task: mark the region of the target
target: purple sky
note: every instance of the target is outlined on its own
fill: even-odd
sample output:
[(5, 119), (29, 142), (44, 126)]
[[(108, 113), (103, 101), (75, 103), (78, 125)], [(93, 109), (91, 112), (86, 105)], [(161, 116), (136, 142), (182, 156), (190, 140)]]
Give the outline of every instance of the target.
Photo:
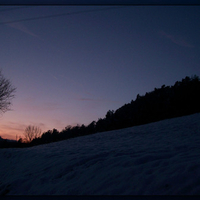
[[(108, 110), (114, 110), (135, 99), (137, 94), (141, 95), (163, 85), (172, 85), (186, 76), (196, 75), (200, 76), (200, 27), (200, 6), (194, 6), (28, 6), (24, 7), (0, 6), (0, 36), (1, 52), (0, 67), (4, 76), (10, 79), (17, 89), (16, 96), (13, 100), (12, 111), (7, 112), (0, 116), (0, 135), (4, 138), (15, 139), (16, 134), (23, 136), (24, 129), (29, 125), (39, 126), (43, 132), (55, 128), (60, 131), (67, 125), (88, 124), (93, 121), (104, 117)], [(52, 17), (57, 14), (67, 14), (58, 17)], [(41, 18), (45, 16), (53, 16), (51, 17)], [(39, 18), (34, 20), (27, 19)]]

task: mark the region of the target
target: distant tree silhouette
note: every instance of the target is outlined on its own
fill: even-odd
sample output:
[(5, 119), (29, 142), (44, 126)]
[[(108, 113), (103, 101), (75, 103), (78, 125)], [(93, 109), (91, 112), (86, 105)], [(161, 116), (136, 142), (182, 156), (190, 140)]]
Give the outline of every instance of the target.
[(20, 143), (24, 142), (22, 141), (24, 140), (20, 137), (17, 142)]
[(26, 141), (29, 141), (29, 143), (23, 143), (21, 138), (17, 143), (9, 143), (3, 140), (2, 144), (3, 148), (10, 147), (25, 147), (47, 143), (59, 141), (91, 134), (98, 132), (108, 131), (118, 129), (125, 128), (137, 125), (140, 125), (165, 119), (187, 115), (195, 113), (200, 112), (200, 80), (198, 76), (195, 75), (191, 77), (187, 76), (180, 81), (176, 81), (173, 86), (167, 86), (163, 85), (159, 88), (154, 88), (154, 90), (146, 93), (145, 95), (141, 95), (137, 94), (135, 100), (131, 100), (131, 102), (126, 104), (114, 111), (109, 110), (106, 114), (104, 118), (100, 118), (97, 122), (93, 121), (88, 125), (67, 126), (60, 132), (56, 129), (46, 131), (48, 132), (43, 133), (41, 137), (37, 137), (41, 134), (41, 131), (39, 135), (34, 133), (38, 131), (32, 126), (27, 127), (26, 132)]
[(32, 140), (41, 136), (41, 132), (42, 132), (40, 128), (36, 126), (32, 126), (30, 125), (28, 126), (27, 126), (24, 133), (26, 143), (27, 142), (31, 142)]
[(11, 104), (11, 99), (14, 98), (14, 93), (16, 90), (16, 88), (14, 88), (9, 80), (5, 78), (4, 77), (1, 72), (1, 69), (0, 72), (0, 111), (4, 113), (5, 112), (11, 109), (9, 109), (9, 108)]
[(50, 130), (43, 134), (40, 139), (41, 143), (53, 142), (57, 141), (86, 135), (94, 133), (124, 128), (137, 125), (140, 125), (161, 120), (168, 118), (176, 117), (194, 113), (196, 112), (200, 112), (200, 94), (200, 80), (198, 76), (195, 75), (191, 77), (186, 76), (182, 81), (178, 81), (172, 86), (168, 86), (162, 85), (160, 89), (155, 87), (153, 91), (148, 92), (142, 96), (138, 94), (137, 95), (135, 100), (131, 100), (131, 102), (122, 106), (115, 111), (111, 110), (108, 111), (103, 119), (101, 118), (96, 121), (92, 121), (88, 126), (82, 125), (83, 126), (78, 125), (73, 127), (72, 126), (68, 126), (59, 133), (56, 129)]

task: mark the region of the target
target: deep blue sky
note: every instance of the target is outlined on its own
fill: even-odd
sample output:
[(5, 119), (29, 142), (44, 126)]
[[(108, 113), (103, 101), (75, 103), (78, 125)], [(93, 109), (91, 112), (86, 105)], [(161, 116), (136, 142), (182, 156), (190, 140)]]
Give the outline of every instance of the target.
[[(38, 125), (44, 131), (55, 128), (61, 131), (66, 125), (87, 124), (99, 118), (103, 118), (108, 110), (114, 110), (135, 99), (137, 94), (141, 95), (163, 85), (172, 85), (186, 76), (196, 75), (200, 76), (200, 21), (200, 6), (194, 6), (40, 6), (12, 7), (0, 6), (0, 36), (1, 51), (0, 67), (5, 77), (10, 79), (17, 89), (16, 97), (13, 101), (12, 110), (1, 116), (0, 123), (0, 135), (5, 138), (15, 138), (15, 134), (22, 135), (26, 125)], [(40, 18), (44, 16), (51, 16), (63, 13), (67, 15), (56, 17)], [(28, 20), (27, 19), (39, 18), (40, 19)]]

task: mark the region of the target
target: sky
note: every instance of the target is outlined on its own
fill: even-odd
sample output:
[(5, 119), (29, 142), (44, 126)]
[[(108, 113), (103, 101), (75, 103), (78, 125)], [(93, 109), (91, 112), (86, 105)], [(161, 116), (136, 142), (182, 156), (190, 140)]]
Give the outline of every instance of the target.
[(17, 135), (23, 137), (23, 132), (28, 125), (39, 126), (43, 132), (55, 128), (60, 131), (69, 125), (88, 124), (106, 116), (107, 110), (115, 110), (136, 98), (137, 94), (142, 95), (164, 85), (172, 85), (186, 76), (196, 75), (200, 77), (200, 27), (200, 6), (194, 6), (107, 6), (49, 6), (0, 6), (0, 42), (1, 46), (0, 61), (0, 67), (3, 75), (11, 81), (16, 90), (15, 97), (12, 101), (11, 111), (0, 114), (0, 136), (9, 139), (15, 139)]

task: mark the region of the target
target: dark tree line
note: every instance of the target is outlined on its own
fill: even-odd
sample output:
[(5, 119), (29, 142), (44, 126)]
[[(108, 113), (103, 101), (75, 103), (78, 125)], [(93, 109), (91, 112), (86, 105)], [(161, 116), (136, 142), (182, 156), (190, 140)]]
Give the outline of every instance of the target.
[(165, 119), (187, 115), (195, 113), (200, 112), (200, 81), (199, 77), (195, 75), (191, 77), (186, 76), (182, 81), (178, 81), (172, 86), (166, 86), (164, 85), (160, 88), (154, 88), (154, 90), (145, 94), (146, 95), (141, 96), (138, 94), (135, 100), (129, 103), (124, 105), (115, 111), (108, 111), (103, 119), (101, 118), (96, 121), (91, 122), (88, 126), (83, 125), (71, 126), (66, 126), (60, 133), (57, 129), (50, 130), (42, 134), (40, 138), (36, 138), (32, 140), (29, 144), (29, 146), (53, 142), (72, 138), (97, 133), (95, 132), (100, 132), (114, 130), (133, 126), (140, 125)]

